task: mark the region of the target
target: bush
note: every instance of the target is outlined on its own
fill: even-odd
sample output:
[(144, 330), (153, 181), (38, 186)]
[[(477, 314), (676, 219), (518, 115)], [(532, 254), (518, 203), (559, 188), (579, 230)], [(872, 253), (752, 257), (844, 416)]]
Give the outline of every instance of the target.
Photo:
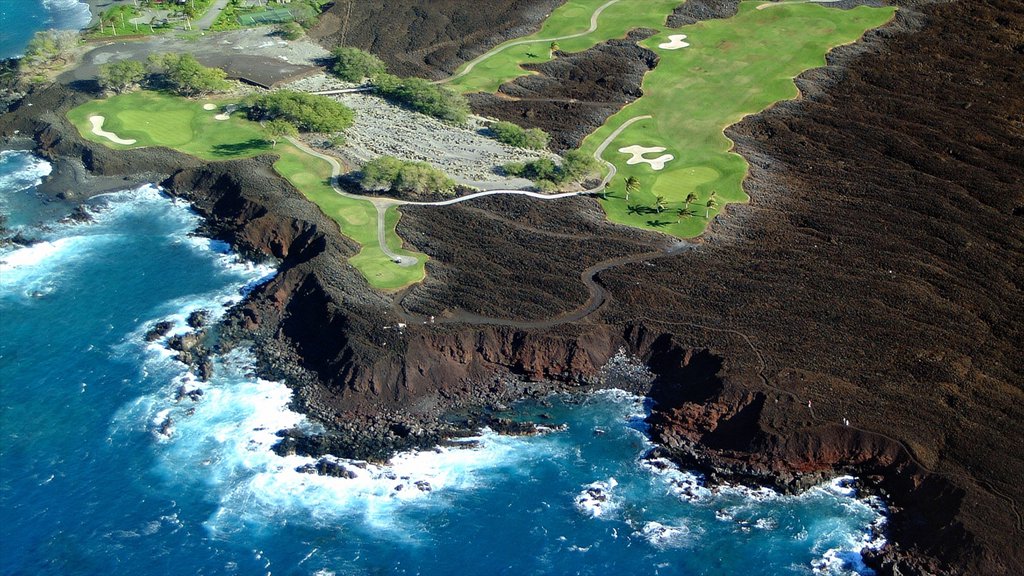
[(491, 125), (490, 129), (496, 139), (501, 142), (515, 147), (540, 150), (547, 147), (549, 140), (549, 135), (539, 128), (525, 129), (511, 122), (499, 121)]
[(580, 180), (597, 171), (599, 167), (597, 160), (592, 157), (578, 150), (572, 150), (564, 153), (561, 166), (549, 159), (543, 158), (524, 163), (514, 162), (503, 165), (502, 170), (507, 176), (527, 178), (534, 181), (542, 190), (549, 185), (553, 186), (571, 181)]
[(100, 65), (97, 79), (102, 89), (121, 93), (129, 90), (136, 86), (144, 79), (146, 72), (144, 65), (140, 62), (133, 60), (124, 60), (115, 63)]
[(248, 102), (248, 116), (254, 120), (266, 120), (281, 119), (286, 120), (304, 132), (340, 132), (351, 126), (355, 115), (347, 106), (325, 96), (282, 90), (257, 96)]
[(151, 68), (155, 73), (162, 73), (169, 87), (178, 94), (184, 96), (191, 96), (200, 95), (227, 90), (231, 85), (225, 79), (227, 74), (221, 69), (201, 65), (192, 54), (163, 53), (151, 55), (148, 60)]
[(342, 79), (351, 82), (360, 82), (364, 79), (372, 77), (386, 72), (386, 66), (384, 62), (372, 54), (354, 47), (347, 47), (343, 46), (334, 49), (332, 53), (335, 59), (332, 69), (333, 73)]
[(460, 125), (465, 125), (470, 111), (466, 97), (446, 87), (434, 84), (422, 78), (400, 78), (390, 74), (382, 73), (375, 76), (373, 80), (380, 94), (386, 98), (418, 112)]
[(27, 72), (32, 71), (58, 64), (63, 65), (70, 61), (75, 48), (79, 45), (80, 37), (78, 31), (64, 30), (47, 30), (37, 32), (29, 42), (21, 61), (22, 69)]
[(390, 156), (382, 156), (365, 164), (362, 170), (361, 185), (366, 190), (390, 190), (395, 192), (417, 196), (433, 192), (449, 195), (454, 193), (454, 182), (441, 171), (425, 162), (404, 161)]
[(302, 37), (305, 33), (304, 29), (298, 22), (289, 22), (280, 26), (278, 30), (279, 34), (284, 38), (288, 40), (296, 40)]

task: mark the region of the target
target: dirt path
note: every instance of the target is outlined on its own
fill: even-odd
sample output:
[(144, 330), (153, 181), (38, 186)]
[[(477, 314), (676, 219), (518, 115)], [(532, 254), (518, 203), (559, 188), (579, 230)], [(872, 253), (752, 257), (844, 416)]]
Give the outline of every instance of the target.
[(598, 25), (597, 22), (600, 15), (604, 10), (620, 1), (621, 0), (610, 0), (597, 8), (591, 15), (589, 28), (585, 31), (573, 34), (556, 37), (515, 41), (513, 42), (501, 45), (485, 53), (469, 62), (464, 69), (456, 74), (444, 79), (434, 82), (437, 84), (442, 84), (450, 82), (467, 74), (479, 63), (511, 47), (527, 44), (538, 43), (547, 43), (560, 41), (580, 37), (592, 33), (597, 30)]

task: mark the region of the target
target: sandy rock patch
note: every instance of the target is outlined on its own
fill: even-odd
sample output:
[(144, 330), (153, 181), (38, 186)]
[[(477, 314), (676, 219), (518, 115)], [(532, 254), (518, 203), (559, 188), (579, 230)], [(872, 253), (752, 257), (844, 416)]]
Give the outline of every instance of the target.
[(625, 154), (630, 154), (631, 158), (626, 161), (627, 165), (634, 165), (642, 163), (646, 163), (650, 165), (653, 170), (658, 171), (662, 170), (666, 163), (674, 159), (673, 154), (663, 154), (655, 158), (644, 158), (643, 155), (663, 152), (667, 149), (664, 147), (647, 147), (636, 145), (620, 148), (618, 151)]
[(124, 139), (111, 132), (103, 130), (102, 127), (105, 120), (104, 116), (95, 115), (88, 118), (88, 119), (92, 127), (91, 132), (96, 135), (107, 139), (117, 144), (126, 145), (131, 145), (136, 143), (136, 139)]
[(670, 35), (668, 38), (669, 41), (658, 45), (659, 48), (667, 50), (676, 50), (690, 46), (691, 45), (683, 40), (688, 36), (684, 34), (678, 34), (676, 35)]

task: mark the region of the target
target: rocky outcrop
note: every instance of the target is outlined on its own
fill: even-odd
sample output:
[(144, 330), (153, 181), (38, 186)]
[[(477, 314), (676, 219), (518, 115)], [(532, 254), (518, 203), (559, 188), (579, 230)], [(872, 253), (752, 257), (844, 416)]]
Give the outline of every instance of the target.
[(652, 30), (634, 30), (624, 39), (613, 39), (577, 53), (558, 53), (556, 58), (544, 63), (524, 65), (533, 74), (520, 77), (501, 86), (497, 94), (480, 93), (469, 95), (470, 103), (475, 113), (513, 122), (522, 126), (542, 128), (552, 136), (551, 147), (556, 150), (576, 149), (586, 136), (598, 128), (613, 114), (642, 95), (641, 86), (645, 74), (658, 64), (657, 53), (636, 44), (651, 35)]

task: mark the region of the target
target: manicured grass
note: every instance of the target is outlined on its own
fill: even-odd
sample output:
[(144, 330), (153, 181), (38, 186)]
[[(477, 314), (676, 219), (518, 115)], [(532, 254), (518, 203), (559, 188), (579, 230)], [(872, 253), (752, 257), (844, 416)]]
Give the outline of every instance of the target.
[[(709, 221), (729, 203), (749, 201), (741, 186), (747, 172), (746, 160), (731, 151), (732, 143), (722, 131), (746, 115), (760, 112), (778, 101), (795, 98), (800, 94), (792, 79), (805, 70), (825, 64), (824, 56), (830, 48), (857, 40), (867, 30), (889, 21), (896, 9), (860, 7), (848, 11), (811, 4), (776, 5), (759, 11), (756, 7), (763, 2), (743, 2), (735, 18), (711, 20), (678, 29), (666, 29), (642, 43), (660, 54), (659, 65), (645, 77), (642, 97), (612, 117), (585, 140), (583, 148), (591, 152), (617, 127), (632, 117), (648, 114), (654, 117), (629, 126), (605, 151), (604, 158), (614, 163), (620, 172), (602, 204), (609, 218), (615, 222), (659, 230), (682, 238), (701, 235)], [(617, 151), (629, 145), (662, 146), (676, 158), (658, 172), (646, 164), (625, 165), (630, 156)], [(673, 34), (686, 34), (690, 47), (674, 50), (658, 48)], [(624, 199), (624, 180), (632, 175), (641, 182), (641, 190)], [(697, 214), (680, 218), (677, 213), (691, 192), (698, 198), (690, 207)], [(667, 209), (660, 214), (650, 212), (658, 195), (667, 199)], [(714, 190), (718, 205), (705, 219), (706, 203)]]
[[(327, 162), (306, 153), (283, 140), (274, 147), (259, 124), (246, 120), (236, 113), (227, 121), (213, 119), (221, 110), (206, 111), (203, 106), (209, 99), (191, 100), (155, 92), (137, 92), (86, 103), (70, 111), (67, 116), (78, 128), (84, 138), (118, 149), (125, 149), (149, 146), (166, 146), (208, 160), (223, 160), (246, 157), (271, 152), (280, 155), (273, 167), (339, 225), (342, 232), (361, 245), (361, 251), (349, 260), (367, 279), (372, 286), (386, 290), (397, 289), (422, 280), (425, 276), (425, 255), (401, 249), (402, 241), (394, 231), (400, 215), (394, 207), (387, 212), (386, 242), (393, 251), (418, 258), (418, 265), (407, 267), (397, 266), (380, 250), (377, 239), (376, 208), (368, 201), (340, 196), (329, 184), (331, 169)], [(92, 133), (88, 118), (94, 115), (105, 116), (104, 129), (125, 138), (138, 140), (134, 145), (120, 145)]]
[[(624, 130), (607, 148), (602, 156), (619, 170), (602, 204), (611, 221), (685, 237), (698, 236), (727, 203), (749, 201), (741, 186), (748, 167), (743, 157), (731, 152), (732, 142), (722, 133), (726, 127), (777, 102), (799, 96), (793, 78), (808, 69), (823, 65), (829, 48), (856, 40), (867, 30), (889, 21), (896, 9), (861, 7), (846, 11), (814, 4), (777, 4), (758, 11), (761, 1), (741, 3), (739, 13), (732, 18), (711, 20), (674, 30), (663, 25), (678, 1), (621, 0), (600, 14), (597, 31), (582, 37), (558, 42), (560, 49), (570, 51), (583, 50), (605, 39), (624, 36), (629, 29), (647, 27), (661, 31), (641, 44), (660, 54), (659, 65), (645, 77), (642, 97), (612, 117), (585, 140), (581, 148), (592, 153), (617, 127), (636, 116), (652, 115)], [(501, 83), (527, 73), (519, 64), (549, 60), (548, 42), (511, 47), (477, 64), (467, 75), (455, 80), (452, 85), (465, 91), (495, 91)], [(571, 0), (551, 14), (541, 31), (529, 38), (546, 38), (586, 30), (593, 10), (606, 0)], [(650, 159), (666, 153), (675, 157), (659, 172), (648, 164), (626, 165), (630, 156), (617, 150), (630, 145), (666, 148), (665, 152), (645, 155)], [(676, 34), (684, 34), (690, 46), (672, 51), (658, 47)], [(642, 188), (625, 199), (624, 183), (629, 176), (637, 178)], [(677, 215), (691, 192), (697, 196), (690, 216)], [(713, 191), (718, 204), (705, 219), (706, 204)], [(660, 214), (655, 209), (657, 195), (665, 198), (666, 206)]]
[[(530, 73), (520, 65), (541, 63), (551, 59), (550, 41), (545, 39), (576, 34), (586, 31), (590, 25), (591, 14), (609, 0), (568, 0), (565, 4), (555, 9), (545, 21), (539, 31), (531, 35), (511, 40), (495, 48), (500, 51), (475, 65), (470, 73), (454, 80), (449, 84), (452, 88), (465, 92), (495, 92), (502, 83)], [(597, 30), (580, 37), (557, 41), (559, 50), (567, 52), (578, 52), (610, 39), (623, 37), (632, 29), (644, 27), (657, 29), (663, 28), (667, 17), (683, 0), (620, 0), (600, 13)], [(468, 65), (463, 65), (457, 72), (461, 72)], [(523, 40), (531, 43), (520, 44)]]

